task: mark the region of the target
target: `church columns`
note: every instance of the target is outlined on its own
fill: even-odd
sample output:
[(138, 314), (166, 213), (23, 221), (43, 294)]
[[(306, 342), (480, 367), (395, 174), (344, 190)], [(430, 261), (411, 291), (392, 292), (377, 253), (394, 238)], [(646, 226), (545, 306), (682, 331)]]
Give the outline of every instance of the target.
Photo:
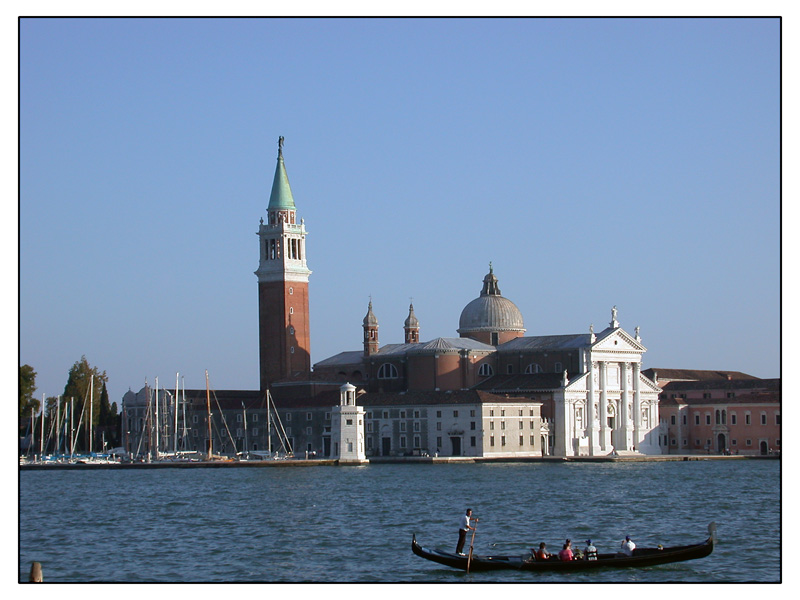
[(628, 401), (630, 397), (629, 380), (631, 365), (628, 361), (620, 364), (621, 368), (621, 393), (618, 430), (619, 430), (618, 439), (615, 448), (618, 450), (630, 450), (630, 444), (629, 427), (630, 417), (628, 407)]
[(599, 362), (600, 372), (600, 404), (599, 408), (600, 432), (600, 449), (607, 452), (611, 450), (611, 432), (608, 426), (608, 398), (607, 394), (608, 376), (608, 363), (604, 361)]
[(641, 404), (640, 381), (640, 363), (636, 362), (632, 364), (633, 370), (633, 444), (634, 450), (641, 442), (641, 429), (642, 425), (641, 418)]
[(595, 412), (595, 377), (597, 366), (595, 362), (590, 362), (591, 367), (588, 379), (589, 379), (587, 405), (587, 422), (586, 431), (588, 439), (588, 447), (590, 455), (594, 455), (596, 448), (597, 434), (595, 426), (597, 419)]

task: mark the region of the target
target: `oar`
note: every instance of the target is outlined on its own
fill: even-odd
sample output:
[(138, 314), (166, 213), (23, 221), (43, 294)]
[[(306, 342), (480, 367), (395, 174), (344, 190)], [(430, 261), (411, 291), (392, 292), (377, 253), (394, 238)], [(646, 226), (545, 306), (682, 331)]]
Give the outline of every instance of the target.
[(473, 528), (473, 533), (471, 539), (468, 557), (467, 567), (466, 572), (469, 573), (470, 565), (473, 553), (474, 540), (477, 528), (478, 518), (475, 518), (475, 525)]

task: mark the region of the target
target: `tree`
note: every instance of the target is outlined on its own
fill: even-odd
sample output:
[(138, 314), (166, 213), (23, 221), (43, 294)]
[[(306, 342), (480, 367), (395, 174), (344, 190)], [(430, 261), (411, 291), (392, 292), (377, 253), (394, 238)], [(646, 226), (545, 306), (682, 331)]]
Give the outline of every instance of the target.
[[(68, 402), (70, 398), (74, 398), (75, 404), (75, 414), (76, 418), (74, 422), (76, 429), (79, 415), (83, 412), (83, 431), (88, 433), (88, 421), (91, 413), (93, 427), (98, 424), (100, 417), (100, 402), (102, 391), (108, 379), (105, 371), (100, 372), (97, 367), (91, 367), (84, 354), (70, 369), (67, 383), (64, 390), (63, 399)], [(90, 386), (93, 377), (93, 390), (90, 394)], [(91, 408), (89, 404), (90, 399), (93, 400)]]
[(27, 364), (19, 367), (19, 417), (21, 418), (30, 416), (31, 408), (36, 412), (39, 410), (40, 402), (33, 397), (33, 394), (36, 389), (35, 380), (37, 374), (31, 366)]

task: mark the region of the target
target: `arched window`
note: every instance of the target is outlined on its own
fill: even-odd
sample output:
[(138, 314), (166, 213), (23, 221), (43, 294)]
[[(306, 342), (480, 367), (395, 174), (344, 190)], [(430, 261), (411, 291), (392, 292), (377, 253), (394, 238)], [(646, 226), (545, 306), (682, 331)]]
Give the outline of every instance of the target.
[(539, 373), (543, 372), (541, 366), (535, 363), (532, 363), (528, 365), (527, 366), (525, 370), (525, 374), (530, 374)]
[(398, 379), (398, 373), (397, 368), (393, 364), (389, 363), (385, 363), (380, 366), (378, 373), (378, 379)]
[(491, 365), (487, 363), (483, 363), (480, 367), (478, 372), (479, 376), (487, 377), (493, 375), (493, 370)]

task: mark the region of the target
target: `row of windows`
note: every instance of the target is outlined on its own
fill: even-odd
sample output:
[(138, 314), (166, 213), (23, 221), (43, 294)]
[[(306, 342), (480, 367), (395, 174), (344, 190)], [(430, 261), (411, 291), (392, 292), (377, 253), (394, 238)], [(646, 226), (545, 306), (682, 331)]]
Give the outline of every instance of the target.
[[(748, 438), (749, 439), (745, 439), (745, 446), (749, 447), (753, 445), (752, 439)], [(694, 442), (695, 447), (701, 447), (701, 439), (695, 439)], [(737, 439), (731, 439), (730, 442), (731, 446), (738, 446)], [(670, 439), (670, 446), (676, 446), (677, 444), (676, 439)], [(711, 439), (706, 439), (706, 447), (711, 447)], [(781, 443), (780, 439), (775, 439), (776, 446), (780, 447)], [(688, 440), (684, 439), (683, 438), (682, 443), (684, 447), (688, 445)]]
[[(728, 415), (726, 410), (717, 410), (715, 413), (715, 423), (718, 425), (727, 425)], [(766, 411), (760, 412), (760, 425), (767, 425), (768, 418)], [(747, 410), (744, 414), (745, 421), (745, 425), (752, 425), (751, 413)], [(701, 414), (695, 411), (694, 416), (694, 424), (698, 426), (701, 424)], [(730, 413), (730, 425), (737, 425), (737, 417), (736, 413)], [(781, 425), (781, 414), (776, 412), (774, 415), (774, 421), (775, 425)], [(712, 425), (712, 420), (711, 413), (705, 413), (705, 425)], [(672, 415), (670, 419), (672, 425), (676, 425), (676, 416)], [(682, 425), (687, 425), (687, 415), (683, 415), (682, 420)]]
[[(399, 374), (395, 365), (391, 363), (384, 363), (379, 367), (377, 375), (378, 379), (395, 379), (399, 378)], [(488, 363), (482, 363), (479, 368), (478, 375), (482, 377), (488, 377), (494, 374), (493, 366)], [(524, 373), (529, 374), (540, 373), (544, 372), (540, 365), (531, 362), (525, 369)], [(562, 363), (555, 363), (554, 372), (562, 373)], [(508, 364), (507, 367), (507, 374), (513, 374), (513, 365)]]

